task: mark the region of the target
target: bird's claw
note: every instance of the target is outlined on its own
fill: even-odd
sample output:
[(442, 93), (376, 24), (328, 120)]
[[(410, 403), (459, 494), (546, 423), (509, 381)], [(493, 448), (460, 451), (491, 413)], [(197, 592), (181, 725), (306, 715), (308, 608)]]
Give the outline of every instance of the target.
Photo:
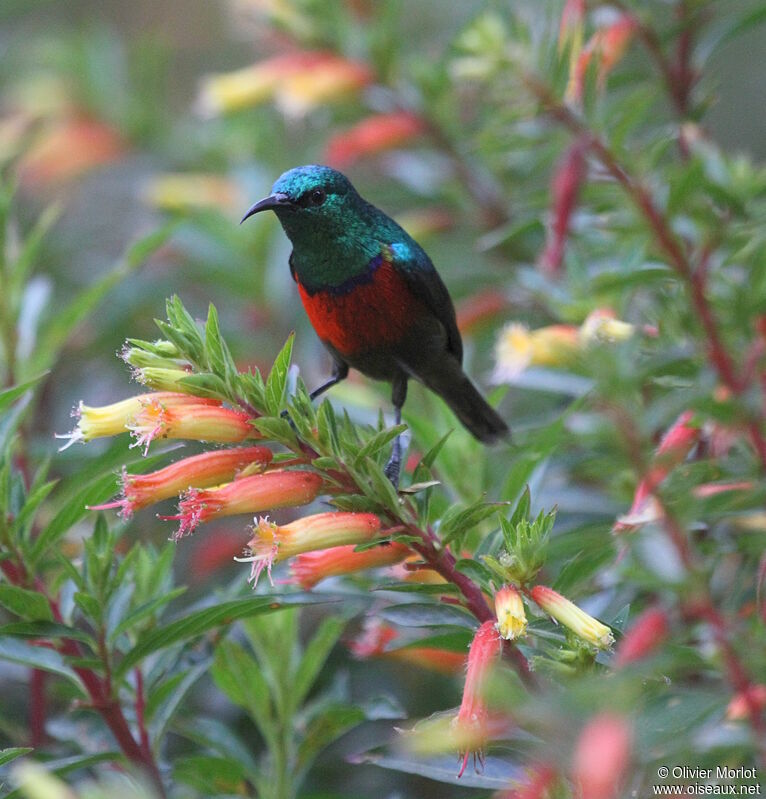
[(384, 468), (384, 473), (385, 475), (393, 485), (396, 490), (398, 490), (401, 464), (400, 457), (394, 454), (393, 454)]
[(297, 433), (297, 428), (290, 415), (286, 409), (280, 413), (280, 418), (287, 420), (291, 427), (293, 431)]

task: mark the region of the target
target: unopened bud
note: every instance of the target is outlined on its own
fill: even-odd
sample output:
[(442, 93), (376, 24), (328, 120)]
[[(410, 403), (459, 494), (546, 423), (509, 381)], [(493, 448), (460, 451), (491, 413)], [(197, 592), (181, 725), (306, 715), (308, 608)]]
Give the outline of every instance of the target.
[(555, 591), (545, 586), (538, 585), (532, 588), (529, 595), (538, 606), (561, 624), (569, 629), (582, 639), (601, 649), (608, 649), (615, 642), (610, 628), (588, 614), (573, 603)]

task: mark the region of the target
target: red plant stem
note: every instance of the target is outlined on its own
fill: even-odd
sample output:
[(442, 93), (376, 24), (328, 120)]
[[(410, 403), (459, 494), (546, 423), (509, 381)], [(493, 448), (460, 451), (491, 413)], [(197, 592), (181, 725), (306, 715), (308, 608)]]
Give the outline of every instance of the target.
[[(442, 546), (437, 536), (430, 530), (423, 530), (413, 524), (402, 525), (400, 519), (393, 518), (393, 529), (400, 528), (409, 532), (422, 540), (422, 544), (410, 544), (411, 548), (421, 556), (432, 569), (458, 588), (465, 600), (465, 604), (480, 623), (494, 619), (494, 614), (487, 604), (480, 588), (466, 575), (455, 569), (456, 560), (448, 548)], [(527, 660), (517, 647), (510, 642), (506, 642), (504, 653), (513, 664), (522, 679), (528, 686), (533, 687), (535, 683)], [(351, 476), (342, 471), (333, 470), (328, 473), (348, 491), (358, 493), (359, 489)], [(296, 436), (299, 453), (309, 462), (319, 457), (319, 453), (309, 444)], [(247, 411), (258, 416), (258, 412), (242, 400), (238, 403)]]
[(719, 650), (722, 654), (729, 681), (736, 692), (744, 698), (747, 707), (750, 723), (756, 735), (761, 754), (762, 767), (766, 766), (766, 725), (763, 718), (760, 704), (756, 700), (752, 690), (753, 684), (732, 645), (727, 630), (727, 624), (724, 618), (708, 599), (696, 606), (689, 608), (693, 615), (707, 622), (711, 629)]
[[(165, 791), (157, 765), (150, 750), (145, 751), (136, 743), (118, 700), (107, 693), (99, 676), (91, 669), (76, 665), (72, 668), (80, 678), (89, 696), (90, 704), (99, 714), (114, 736), (124, 755), (131, 761), (143, 767), (148, 773), (154, 784), (159, 796), (165, 799)], [(63, 639), (55, 648), (62, 655), (77, 658), (83, 657), (83, 652), (79, 643), (72, 639)], [(26, 571), (19, 567), (12, 567), (9, 561), (3, 561), (0, 565), (7, 578), (16, 584), (23, 582), (22, 576)], [(54, 619), (59, 623), (64, 623), (56, 600), (47, 597)]]
[[(570, 109), (558, 101), (547, 86), (535, 76), (526, 75), (524, 79), (527, 86), (557, 121), (579, 137), (588, 135), (591, 149), (607, 171), (622, 187), (644, 217), (649, 226), (660, 249), (664, 252), (675, 271), (688, 285), (690, 300), (705, 333), (708, 355), (722, 382), (735, 395), (740, 395), (746, 390), (746, 386), (721, 338), (717, 323), (705, 292), (706, 270), (704, 260), (699, 269), (694, 268), (685, 248), (672, 230), (668, 221), (657, 206), (647, 188), (627, 172), (604, 142)], [(766, 470), (766, 439), (758, 421), (751, 418), (746, 423), (747, 432), (764, 470)]]
[[(408, 527), (410, 534), (422, 538), (423, 544), (410, 544), (411, 548), (421, 556), (432, 569), (458, 588), (465, 600), (465, 605), (481, 623), (495, 619), (495, 615), (488, 605), (480, 588), (468, 576), (455, 569), (456, 561), (449, 548), (438, 546), (438, 539), (432, 531), (424, 531), (413, 524)], [(523, 682), (531, 689), (537, 686), (525, 657), (511, 641), (505, 641), (503, 649), (504, 655), (510, 660)]]
[[(679, 34), (675, 61), (670, 60), (665, 54), (660, 38), (655, 29), (638, 17), (620, 0), (609, 0), (608, 4), (617, 8), (624, 14), (629, 15), (636, 22), (636, 33), (662, 75), (669, 96), (678, 117), (682, 122), (689, 114), (691, 92), (697, 77), (691, 66), (691, 54), (695, 32), (687, 3), (683, 0), (677, 4), (676, 13), (681, 29)], [(682, 132), (679, 138), (679, 146), (683, 159), (689, 156), (688, 144)]]
[(147, 756), (151, 757), (151, 748), (149, 736), (145, 721), (145, 698), (142, 672), (140, 668), (135, 668), (136, 691), (135, 708), (136, 716), (136, 720), (140, 735), (141, 747)]
[(39, 669), (31, 669), (30, 674), (29, 699), (29, 737), (30, 746), (36, 749), (42, 745), (45, 739), (46, 703), (46, 672)]

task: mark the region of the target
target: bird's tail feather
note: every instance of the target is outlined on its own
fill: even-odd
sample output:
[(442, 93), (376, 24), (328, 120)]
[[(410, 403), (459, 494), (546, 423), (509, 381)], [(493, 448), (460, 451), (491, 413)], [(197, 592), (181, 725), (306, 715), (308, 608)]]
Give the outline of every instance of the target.
[(510, 430), (507, 424), (487, 402), (462, 370), (455, 360), (453, 369), (445, 369), (444, 365), (436, 372), (421, 376), (422, 383), (442, 397), (464, 426), (480, 441), (489, 444), (510, 436)]

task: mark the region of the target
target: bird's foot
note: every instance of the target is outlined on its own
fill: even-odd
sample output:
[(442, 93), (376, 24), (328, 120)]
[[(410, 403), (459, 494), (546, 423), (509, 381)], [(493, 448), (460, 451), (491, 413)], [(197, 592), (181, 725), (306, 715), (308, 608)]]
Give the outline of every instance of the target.
[(390, 458), (384, 469), (384, 473), (393, 485), (396, 490), (398, 490), (401, 467), (402, 449), (401, 434), (394, 439), (391, 457)]
[(297, 433), (297, 428), (289, 413), (285, 408), (280, 414), (280, 418), (286, 419), (290, 425), (293, 431)]
[(400, 457), (395, 457), (392, 453), (392, 455), (388, 462), (384, 468), (384, 473), (396, 490), (398, 490), (401, 465), (401, 461)]

